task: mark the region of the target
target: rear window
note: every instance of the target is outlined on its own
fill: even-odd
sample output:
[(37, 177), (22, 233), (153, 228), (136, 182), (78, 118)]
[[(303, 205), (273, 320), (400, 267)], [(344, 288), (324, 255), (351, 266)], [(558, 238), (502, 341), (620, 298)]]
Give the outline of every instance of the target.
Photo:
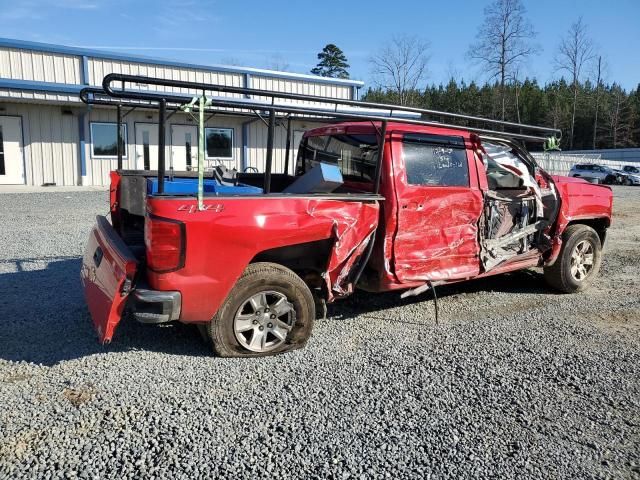
[(372, 182), (374, 178), (378, 156), (378, 140), (375, 134), (341, 134), (340, 135), (312, 136), (304, 138), (299, 148), (296, 169), (296, 175), (302, 175), (321, 162), (338, 165), (345, 180), (365, 182)]

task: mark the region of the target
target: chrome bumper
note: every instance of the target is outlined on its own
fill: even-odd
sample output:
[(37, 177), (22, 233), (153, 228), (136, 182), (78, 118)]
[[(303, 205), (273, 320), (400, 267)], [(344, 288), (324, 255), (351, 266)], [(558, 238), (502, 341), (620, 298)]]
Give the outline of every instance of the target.
[(179, 319), (181, 311), (181, 293), (176, 291), (158, 291), (143, 289), (136, 289), (133, 293), (133, 314), (137, 321), (152, 324), (163, 323)]

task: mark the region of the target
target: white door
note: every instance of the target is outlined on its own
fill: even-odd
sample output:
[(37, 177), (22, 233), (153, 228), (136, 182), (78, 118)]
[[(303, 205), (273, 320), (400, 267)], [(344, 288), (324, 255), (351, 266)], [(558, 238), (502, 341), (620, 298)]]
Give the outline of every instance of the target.
[(136, 145), (136, 151), (135, 168), (141, 170), (157, 170), (158, 156), (158, 125), (146, 123), (135, 123)]
[(197, 128), (192, 125), (171, 125), (171, 142), (172, 140), (170, 165), (176, 171), (197, 171), (198, 167), (198, 162), (197, 155), (198, 151), (197, 138)]
[(24, 171), (24, 166), (22, 148), (22, 126), (20, 117), (0, 116), (0, 184), (25, 184)]

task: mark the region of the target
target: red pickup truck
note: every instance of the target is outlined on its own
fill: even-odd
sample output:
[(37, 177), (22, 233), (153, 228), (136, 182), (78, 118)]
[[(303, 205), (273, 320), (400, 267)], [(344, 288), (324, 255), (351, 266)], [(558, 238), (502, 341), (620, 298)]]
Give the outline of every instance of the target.
[[(323, 304), (349, 295), (357, 288), (371, 293), (395, 290), (416, 294), (436, 286), (542, 265), (547, 283), (561, 292), (578, 292), (592, 283), (599, 270), (606, 233), (611, 221), (612, 193), (609, 187), (545, 173), (519, 144), (504, 137), (479, 135), (468, 129), (394, 122), (350, 121), (307, 130), (298, 149), (294, 175), (272, 173), (267, 194), (263, 191), (264, 174), (238, 173), (224, 183), (217, 177), (205, 175), (203, 203), (200, 207), (191, 187), (196, 180), (186, 173), (165, 181), (162, 194), (157, 192), (156, 172), (119, 170), (111, 173), (111, 222), (100, 215), (89, 237), (81, 273), (86, 299), (101, 342), (110, 342), (125, 310), (141, 322), (156, 323), (175, 321), (197, 324), (205, 331), (216, 353), (222, 356), (259, 356), (283, 352), (303, 346), (310, 336), (314, 320)], [(328, 191), (291, 193), (291, 185), (322, 165), (338, 166), (342, 179)]]

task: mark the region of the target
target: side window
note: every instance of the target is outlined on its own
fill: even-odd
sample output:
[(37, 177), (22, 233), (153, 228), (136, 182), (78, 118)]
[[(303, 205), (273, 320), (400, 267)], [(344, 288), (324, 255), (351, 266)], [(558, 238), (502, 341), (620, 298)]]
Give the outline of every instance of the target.
[(406, 134), (403, 140), (403, 156), (407, 177), (407, 182), (412, 185), (437, 186), (469, 186), (469, 178), (468, 163), (463, 137), (454, 137), (431, 135)]

